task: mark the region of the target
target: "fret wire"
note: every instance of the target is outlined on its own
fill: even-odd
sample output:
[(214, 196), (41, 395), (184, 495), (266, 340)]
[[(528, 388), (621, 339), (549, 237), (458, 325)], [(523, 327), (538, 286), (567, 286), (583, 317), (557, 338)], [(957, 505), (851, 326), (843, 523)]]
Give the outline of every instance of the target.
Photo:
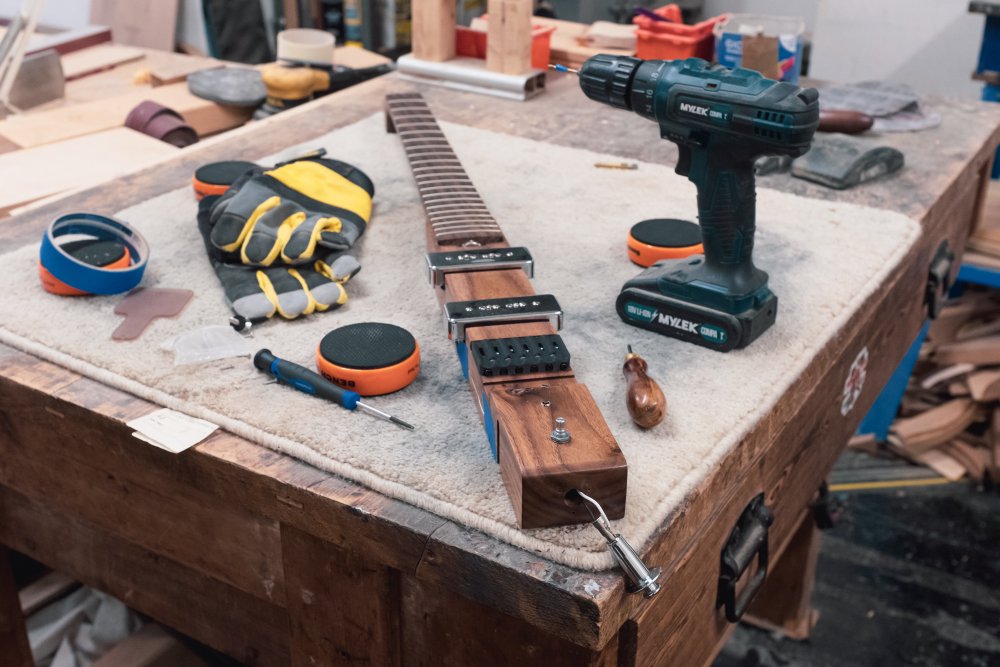
[(412, 170), (414, 173), (427, 171), (441, 168), (456, 167), (461, 168), (461, 164), (456, 160), (452, 162), (446, 162), (442, 160), (438, 160), (435, 162), (444, 162), (444, 164), (437, 166), (433, 166), (413, 167)]
[(443, 204), (425, 205), (425, 208), (428, 212), (440, 210), (472, 210), (470, 211), (482, 210), (487, 211), (488, 209), (480, 203), (468, 204), (470, 203), (447, 203)]
[(430, 204), (444, 203), (454, 201), (461, 203), (483, 204), (483, 200), (477, 191), (473, 190), (469, 191), (461, 191), (461, 192), (429, 194), (422, 194), (421, 197), (425, 205)]
[(461, 165), (429, 165), (423, 169), (423, 172), (418, 176), (423, 177), (436, 174), (445, 175), (451, 175), (455, 173), (455, 170), (459, 170), (460, 175), (466, 175), (466, 172), (461, 167)]
[(438, 230), (446, 230), (460, 228), (469, 225), (497, 226), (496, 221), (491, 218), (462, 218), (445, 221), (440, 221), (430, 220), (432, 227)]
[[(483, 229), (473, 227), (453, 232), (444, 232), (434, 235), (439, 242), (454, 240), (466, 240), (474, 242), (483, 243), (498, 241), (502, 240), (502, 231), (498, 229)], [(472, 236), (477, 238), (468, 238)]]
[(487, 221), (495, 222), (495, 218), (488, 214), (471, 215), (459, 214), (458, 215), (440, 216), (428, 216), (433, 224), (446, 226), (469, 221), (474, 221), (478, 222)]
[(432, 218), (436, 222), (452, 222), (456, 220), (467, 219), (474, 219), (478, 220), (487, 219), (494, 220), (493, 216), (488, 213), (477, 213), (451, 212), (446, 213), (436, 214), (428, 214), (428, 218)]
[(469, 218), (465, 219), (458, 219), (444, 222), (431, 220), (431, 226), (438, 230), (447, 230), (464, 227), (470, 225), (497, 226), (496, 221), (491, 218)]
[[(451, 179), (435, 179), (428, 177), (429, 178), (417, 180), (418, 186), (429, 185), (435, 187), (457, 187), (461, 185), (466, 185), (465, 183), (457, 182)], [(467, 183), (467, 187), (473, 187), (470, 182)], [(441, 185), (441, 184), (451, 183), (453, 185)]]
[(466, 184), (471, 186), (472, 184), (466, 175), (460, 173), (448, 172), (440, 172), (436, 171), (416, 176), (415, 180), (420, 184), (431, 182), (450, 182), (456, 184)]
[[(475, 206), (483, 206), (485, 209), (485, 205), (481, 198), (465, 198), (461, 203), (462, 205)], [(424, 199), (425, 210), (428, 205), (439, 205), (443, 203), (448, 203), (449, 199), (442, 198), (432, 199), (433, 200)]]
[(471, 223), (466, 225), (445, 229), (436, 228), (432, 224), (432, 229), (436, 235), (457, 234), (470, 230), (491, 231), (500, 231), (497, 225)]
[(460, 190), (454, 194), (474, 194), (478, 195), (478, 192), (473, 185), (467, 186), (464, 185), (460, 186), (434, 186), (420, 187), (422, 197), (424, 193), (443, 191)]
[(445, 145), (445, 149), (443, 151), (441, 146), (414, 146), (405, 148), (405, 152), (409, 155), (416, 155), (418, 156), (424, 153), (435, 153), (448, 157), (455, 156), (454, 152), (450, 150), (450, 146)]
[(502, 232), (489, 211), (423, 98), (418, 93), (387, 97), (388, 110), (407, 156), (433, 234), (437, 240), (464, 240), (476, 244), (503, 239)]
[(423, 138), (430, 139), (436, 139), (447, 140), (447, 138), (439, 128), (426, 128), (428, 129), (408, 128), (404, 127), (402, 130), (404, 139), (419, 139)]

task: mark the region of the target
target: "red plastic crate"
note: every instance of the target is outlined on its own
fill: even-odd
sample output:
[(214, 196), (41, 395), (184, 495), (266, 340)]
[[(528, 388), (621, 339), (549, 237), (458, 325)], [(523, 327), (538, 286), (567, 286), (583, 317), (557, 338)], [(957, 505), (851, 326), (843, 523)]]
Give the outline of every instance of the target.
[(633, 22), (637, 27), (637, 39), (636, 56), (642, 59), (679, 59), (694, 57), (712, 60), (714, 52), (714, 26), (725, 18), (724, 14), (706, 20), (694, 25), (688, 25), (681, 22), (680, 8), (675, 4), (670, 4), (653, 11), (671, 21), (656, 21), (646, 16), (638, 15), (633, 18)]
[[(487, 51), (487, 33), (461, 26), (456, 26), (456, 55), (485, 59)], [(553, 26), (534, 25), (532, 29), (531, 67), (537, 69), (545, 69), (550, 62), (551, 36), (557, 29)], [(485, 14), (480, 18), (487, 19)]]

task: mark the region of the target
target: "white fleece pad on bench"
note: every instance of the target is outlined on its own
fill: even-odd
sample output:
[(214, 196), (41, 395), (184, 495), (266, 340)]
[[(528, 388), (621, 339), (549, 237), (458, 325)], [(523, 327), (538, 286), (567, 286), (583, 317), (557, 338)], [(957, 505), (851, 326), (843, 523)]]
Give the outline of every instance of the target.
[[(43, 292), (36, 277), (37, 243), (0, 258), (0, 340), (151, 401), (212, 421), (232, 432), (557, 561), (589, 570), (609, 568), (613, 561), (590, 525), (520, 531), (431, 289), (426, 283), (424, 214), (399, 138), (385, 133), (381, 113), (281, 154), (283, 158), (322, 145), (330, 155), (364, 168), (376, 184), (374, 219), (357, 250), (363, 269), (348, 286), (350, 301), (340, 310), (291, 322), (276, 319), (254, 329), (253, 345), (312, 368), (319, 339), (330, 329), (358, 321), (388, 321), (409, 329), (419, 341), (423, 359), (421, 376), (410, 388), (369, 402), (417, 425), (413, 433), (271, 383), (245, 359), (222, 360), (201, 366), (178, 366), (161, 345), (166, 339), (203, 326), (226, 323), (229, 312), (195, 226), (196, 203), (188, 186), (115, 214), (143, 231), (153, 250), (143, 285), (193, 289), (197, 295), (177, 319), (158, 319), (134, 342), (113, 342), (109, 337), (121, 319), (112, 312), (120, 297), (65, 298)], [(893, 212), (802, 198), (768, 190), (758, 191), (756, 263), (769, 272), (780, 305), (776, 324), (747, 349), (721, 354), (624, 325), (613, 308), (620, 285), (640, 271), (626, 259), (625, 240), (630, 225), (649, 217), (695, 217), (694, 186), (667, 167), (643, 163), (634, 171), (596, 169), (594, 163), (622, 159), (444, 123), (442, 127), (513, 245), (527, 245), (536, 259), (535, 291), (555, 294), (565, 310), (564, 337), (578, 378), (589, 387), (629, 462), (627, 514), (615, 527), (639, 549), (713, 467), (769, 410), (816, 353), (847, 324), (868, 296), (889, 275), (920, 234), (919, 224)], [(664, 423), (645, 433), (632, 424), (625, 409), (621, 368), (627, 343), (644, 356), (666, 394), (670, 412)]]

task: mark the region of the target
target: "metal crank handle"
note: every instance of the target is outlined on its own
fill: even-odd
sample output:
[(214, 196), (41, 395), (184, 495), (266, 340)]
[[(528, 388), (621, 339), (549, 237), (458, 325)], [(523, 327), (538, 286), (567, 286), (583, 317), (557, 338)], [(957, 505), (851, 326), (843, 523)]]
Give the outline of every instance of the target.
[(579, 499), (584, 502), (593, 520), (592, 524), (604, 538), (612, 555), (625, 574), (629, 584), (629, 592), (642, 592), (645, 598), (651, 598), (659, 592), (661, 587), (657, 582), (661, 573), (659, 568), (649, 569), (644, 563), (632, 546), (619, 534), (615, 533), (601, 505), (591, 497), (578, 490), (574, 490)]

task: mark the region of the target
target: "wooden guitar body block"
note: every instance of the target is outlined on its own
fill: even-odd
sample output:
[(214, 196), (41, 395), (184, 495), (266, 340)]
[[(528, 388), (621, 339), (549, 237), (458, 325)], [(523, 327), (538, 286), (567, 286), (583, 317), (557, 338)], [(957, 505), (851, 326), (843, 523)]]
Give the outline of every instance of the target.
[[(585, 506), (565, 498), (569, 489), (577, 489), (592, 497), (599, 499), (610, 519), (624, 517), (627, 483), (627, 464), (618, 444), (608, 428), (586, 386), (576, 382), (545, 383), (536, 382), (529, 385), (515, 384), (491, 388), (487, 394), (495, 430), (501, 476), (510, 496), (521, 527), (525, 529), (591, 521)], [(537, 438), (537, 433), (553, 430), (556, 416), (564, 417), (571, 440), (564, 444)], [(518, 445), (530, 442), (528, 447)]]
[[(585, 507), (567, 496), (574, 488), (597, 500), (611, 519), (624, 516), (627, 488), (627, 462), (588, 389), (576, 381), (571, 365), (545, 369), (524, 363), (508, 371), (509, 361), (503, 374), (481, 375), (470, 347), (485, 341), (503, 341), (525, 346), (530, 337), (555, 337), (557, 332), (553, 321), (533, 319), (526, 309), (507, 319), (492, 316), (490, 300), (516, 304), (539, 303), (550, 297), (536, 295), (526, 272), (519, 268), (483, 269), (481, 265), (474, 269), (446, 273), (435, 292), (442, 307), (451, 303), (455, 317), (464, 320), (466, 307), (478, 318), (477, 308), (488, 315), (463, 327), (457, 348), (464, 353), (466, 376), (520, 526), (525, 529), (588, 522), (593, 520)], [(463, 249), (506, 249), (511, 247), (466, 174), (420, 94), (407, 93), (387, 96), (387, 130), (399, 134), (414, 174), (427, 217), (427, 245), (430, 252), (462, 253)], [(554, 434), (562, 417), (567, 434)]]

